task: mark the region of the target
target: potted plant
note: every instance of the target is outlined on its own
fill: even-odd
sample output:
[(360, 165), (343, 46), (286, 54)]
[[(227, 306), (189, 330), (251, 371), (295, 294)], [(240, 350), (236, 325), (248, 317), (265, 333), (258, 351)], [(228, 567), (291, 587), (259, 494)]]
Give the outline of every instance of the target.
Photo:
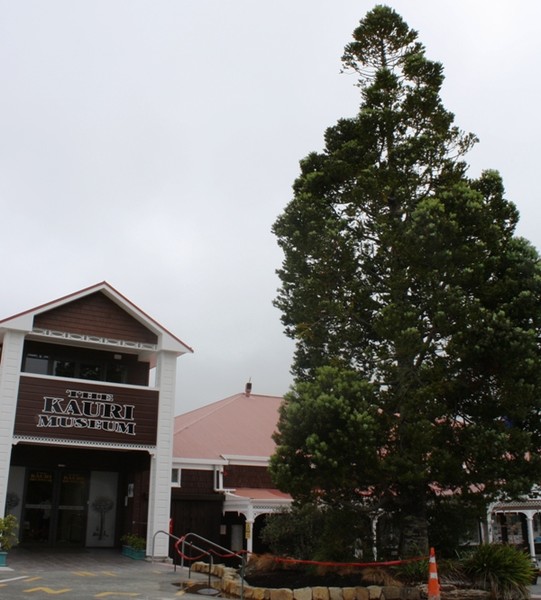
[(13, 515), (9, 514), (0, 519), (0, 566), (6, 566), (7, 552), (17, 540), (16, 532), (18, 528), (17, 518)]
[(120, 539), (123, 543), (122, 550), (122, 554), (131, 558), (140, 560), (145, 558), (146, 554), (146, 539), (141, 536), (134, 534), (126, 534)]

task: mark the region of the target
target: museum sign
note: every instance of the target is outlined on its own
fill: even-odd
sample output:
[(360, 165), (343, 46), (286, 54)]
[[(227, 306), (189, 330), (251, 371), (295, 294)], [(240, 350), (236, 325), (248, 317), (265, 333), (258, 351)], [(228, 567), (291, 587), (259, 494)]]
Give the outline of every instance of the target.
[(158, 391), (146, 389), (115, 387), (99, 383), (83, 383), (79, 381), (72, 386), (67, 385), (65, 380), (61, 382), (37, 377), (21, 376), (18, 399), (17, 415), (15, 425), (15, 435), (52, 438), (144, 444), (155, 444), (158, 407)]

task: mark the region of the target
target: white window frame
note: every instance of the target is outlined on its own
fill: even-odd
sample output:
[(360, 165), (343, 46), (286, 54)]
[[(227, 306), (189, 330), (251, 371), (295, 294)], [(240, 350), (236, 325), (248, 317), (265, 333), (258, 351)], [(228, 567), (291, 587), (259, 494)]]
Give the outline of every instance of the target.
[(181, 481), (182, 469), (179, 467), (172, 467), (171, 472), (171, 487), (181, 487)]

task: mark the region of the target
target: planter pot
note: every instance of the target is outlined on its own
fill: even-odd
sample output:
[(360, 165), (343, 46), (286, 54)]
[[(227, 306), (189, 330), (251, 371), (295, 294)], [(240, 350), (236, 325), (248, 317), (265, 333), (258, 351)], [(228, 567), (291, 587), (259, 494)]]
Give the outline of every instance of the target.
[(0, 551), (0, 567), (4, 567), (7, 566), (7, 552), (4, 551)]
[(143, 560), (146, 558), (146, 554), (145, 550), (141, 550), (135, 549), (129, 546), (124, 545), (122, 548), (122, 555), (129, 557), (136, 560)]

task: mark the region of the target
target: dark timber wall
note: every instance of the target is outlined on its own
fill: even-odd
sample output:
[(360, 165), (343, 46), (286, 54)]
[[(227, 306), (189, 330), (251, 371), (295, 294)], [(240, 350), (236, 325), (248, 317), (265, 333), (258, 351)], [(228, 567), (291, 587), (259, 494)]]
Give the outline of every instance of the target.
[(36, 327), (58, 331), (81, 334), (113, 339), (155, 344), (157, 344), (157, 336), (99, 291), (86, 297), (74, 301), (36, 316), (34, 323)]

